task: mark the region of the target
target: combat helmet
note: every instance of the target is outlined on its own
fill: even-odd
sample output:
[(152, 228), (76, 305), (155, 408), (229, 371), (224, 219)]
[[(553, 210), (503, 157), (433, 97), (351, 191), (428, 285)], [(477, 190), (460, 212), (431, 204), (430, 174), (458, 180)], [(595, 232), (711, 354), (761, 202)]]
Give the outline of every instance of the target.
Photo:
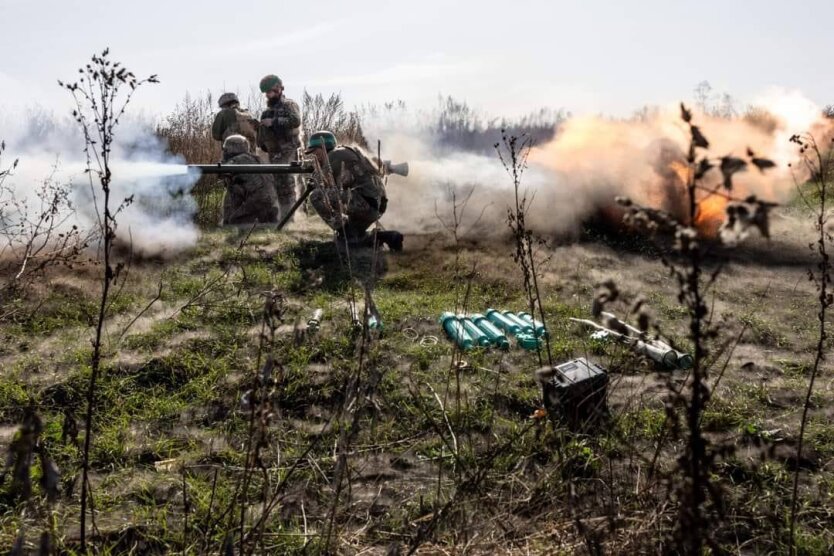
[(218, 104), (220, 108), (224, 108), (227, 104), (234, 103), (238, 103), (239, 105), (239, 100), (236, 94), (232, 92), (226, 92), (221, 95), (218, 100)]
[(327, 152), (329, 152), (336, 148), (337, 144), (336, 138), (334, 134), (328, 131), (317, 131), (310, 136), (307, 143), (307, 151), (323, 146)]
[(249, 142), (244, 136), (237, 134), (231, 135), (224, 140), (222, 148), (225, 155), (234, 155), (249, 152)]
[(283, 86), (282, 80), (278, 76), (273, 74), (269, 74), (262, 78), (259, 84), (260, 92), (265, 93), (271, 89), (276, 86)]

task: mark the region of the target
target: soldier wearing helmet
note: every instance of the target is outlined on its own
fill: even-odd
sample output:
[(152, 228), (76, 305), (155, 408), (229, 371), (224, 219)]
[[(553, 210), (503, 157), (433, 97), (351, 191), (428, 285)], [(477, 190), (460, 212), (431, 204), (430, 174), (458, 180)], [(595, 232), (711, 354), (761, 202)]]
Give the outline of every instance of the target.
[[(298, 150), (301, 146), (300, 134), (301, 116), (298, 104), (283, 95), (284, 88), (281, 79), (275, 75), (266, 75), (260, 82), (260, 89), (267, 97), (267, 108), (261, 115), (258, 133), (258, 146), (268, 154), (271, 163), (287, 164), (298, 160)], [(296, 201), (295, 177), (291, 175), (275, 175), (274, 180), (281, 217), (285, 215)]]
[(251, 152), (255, 152), (258, 122), (247, 110), (240, 107), (239, 99), (235, 93), (226, 92), (221, 95), (218, 101), (220, 110), (215, 117), (212, 127), (212, 135), (214, 139), (222, 144), (225, 139), (232, 135), (242, 135), (247, 139)]
[[(334, 135), (327, 131), (320, 131), (310, 135), (305, 153), (315, 155), (320, 165), (332, 174), (335, 187), (319, 187), (310, 194), (310, 201), (319, 216), (334, 230), (349, 243), (367, 243), (373, 240), (367, 236), (367, 229), (383, 215), (387, 207), (387, 197), (380, 168), (360, 150), (354, 147), (338, 145)], [(402, 234), (394, 231), (377, 232), (377, 240), (398, 251), (402, 249)]]
[[(241, 174), (237, 175), (225, 175), (226, 189), (223, 211), (223, 225), (250, 225), (256, 223), (273, 223), (278, 221), (278, 210), (276, 206), (276, 195), (270, 176), (258, 174)], [(223, 164), (259, 164), (260, 160), (250, 152), (250, 146), (247, 139), (241, 135), (231, 135), (223, 141)]]

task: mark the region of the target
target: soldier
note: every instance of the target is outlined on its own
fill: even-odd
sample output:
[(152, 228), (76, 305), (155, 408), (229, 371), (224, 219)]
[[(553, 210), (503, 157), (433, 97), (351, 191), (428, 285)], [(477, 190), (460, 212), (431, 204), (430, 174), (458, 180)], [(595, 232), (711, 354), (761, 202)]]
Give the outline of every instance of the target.
[[(285, 164), (298, 160), (298, 150), (301, 146), (300, 135), (301, 117), (299, 108), (296, 102), (283, 96), (283, 85), (281, 79), (274, 75), (267, 75), (260, 82), (260, 90), (267, 96), (267, 109), (262, 113), (258, 133), (258, 146), (269, 154), (269, 162)], [(295, 177), (291, 175), (274, 175), (275, 186), (281, 218), (285, 215), (296, 201)]]
[[(367, 229), (383, 215), (387, 207), (387, 197), (380, 170), (370, 159), (357, 148), (346, 146), (337, 146), (335, 135), (326, 131), (320, 131), (311, 135), (308, 141), (306, 154), (314, 153), (321, 166), (332, 173), (335, 187), (319, 187), (310, 194), (310, 201), (317, 213), (338, 235), (349, 243), (364, 245), (373, 244), (374, 238), (368, 237)], [(376, 233), (376, 241), (386, 244), (391, 250), (398, 251), (402, 249), (403, 235), (395, 231), (381, 231)]]
[(258, 122), (247, 110), (240, 107), (239, 100), (236, 93), (222, 93), (217, 103), (221, 109), (215, 117), (212, 127), (212, 137), (222, 144), (225, 139), (232, 135), (243, 135), (249, 143), (251, 151), (254, 152), (256, 145)]
[[(276, 194), (269, 175), (258, 174), (225, 175), (226, 187), (226, 196), (224, 200), (223, 221), (224, 225), (232, 225), (262, 223), (274, 223), (278, 221), (278, 211), (276, 207)], [(223, 164), (259, 164), (260, 160), (250, 152), (250, 147), (246, 138), (241, 135), (230, 135), (223, 143)]]

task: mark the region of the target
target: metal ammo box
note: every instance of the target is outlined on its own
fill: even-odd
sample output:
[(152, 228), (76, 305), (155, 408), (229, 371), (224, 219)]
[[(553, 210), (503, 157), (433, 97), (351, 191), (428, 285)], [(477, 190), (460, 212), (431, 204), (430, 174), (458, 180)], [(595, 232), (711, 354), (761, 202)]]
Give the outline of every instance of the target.
[(543, 383), (543, 401), (546, 409), (553, 418), (563, 421), (572, 429), (583, 428), (607, 412), (606, 400), (608, 379), (606, 370), (582, 357), (555, 366), (555, 372), (552, 378)]

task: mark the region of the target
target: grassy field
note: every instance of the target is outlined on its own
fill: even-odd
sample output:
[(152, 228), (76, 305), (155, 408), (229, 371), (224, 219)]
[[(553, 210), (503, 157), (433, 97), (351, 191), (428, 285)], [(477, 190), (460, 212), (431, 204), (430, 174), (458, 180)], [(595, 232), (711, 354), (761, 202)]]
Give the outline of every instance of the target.
[[(657, 321), (671, 339), (686, 348), (687, 319), (665, 270), (643, 243), (590, 234), (581, 242), (543, 247), (540, 279), (554, 362), (585, 355), (610, 370), (609, 417), (598, 431), (573, 435), (534, 415), (542, 400), (533, 372), (540, 365), (537, 354), (521, 350), (456, 353), (436, 322), (443, 310), (525, 309), (523, 287), (508, 244), (454, 243), (440, 236), (407, 237), (405, 252), (385, 255), (388, 269), (373, 293), (385, 326), (364, 340), (351, 327), (347, 299), (361, 293), (343, 267), (329, 235), (320, 223), (302, 219), (286, 232), (221, 230), (206, 232), (194, 250), (170, 261), (133, 261), (112, 298), (91, 454), (95, 545), (101, 554), (229, 553), (223, 543), (240, 544), (240, 531), (259, 531), (254, 553), (479, 554), (665, 553), (676, 518), (674, 487), (681, 444), (667, 425), (664, 403), (669, 388), (683, 383), (686, 371), (660, 371), (617, 345), (594, 342), (567, 318), (588, 317), (595, 284), (613, 277), (625, 296), (613, 308), (622, 314), (637, 295), (645, 296)], [(801, 554), (830, 554), (834, 548), (834, 376), (827, 367), (818, 378), (802, 460), (795, 457), (799, 418), (816, 339), (814, 288), (805, 275), (812, 263), (804, 238), (786, 232), (736, 251), (709, 299), (714, 320), (722, 323), (720, 336), (712, 342), (711, 399), (702, 424), (712, 442), (728, 449), (715, 465), (712, 480), (724, 493), (715, 537), (729, 553), (785, 553), (792, 472), (801, 467), (798, 543)], [(40, 494), (26, 504), (17, 503), (5, 483), (0, 503), (0, 546), (11, 547), (21, 528), (31, 548), (45, 528), (53, 529), (60, 549), (72, 554), (78, 538), (80, 449), (73, 425), (81, 426), (101, 268), (92, 267), (54, 273), (16, 304), (17, 311), (0, 324), (0, 443), (8, 447), (28, 407), (43, 420), (42, 444), (61, 470), (61, 498), (49, 506)], [(276, 361), (264, 417), (252, 412), (252, 389), (268, 354)], [(271, 293), (282, 296), (282, 321), (264, 334), (264, 306)], [(320, 331), (305, 329), (314, 308), (325, 310)], [(795, 209), (780, 226), (790, 230), (802, 215)], [(258, 458), (246, 458), (254, 439)]]

